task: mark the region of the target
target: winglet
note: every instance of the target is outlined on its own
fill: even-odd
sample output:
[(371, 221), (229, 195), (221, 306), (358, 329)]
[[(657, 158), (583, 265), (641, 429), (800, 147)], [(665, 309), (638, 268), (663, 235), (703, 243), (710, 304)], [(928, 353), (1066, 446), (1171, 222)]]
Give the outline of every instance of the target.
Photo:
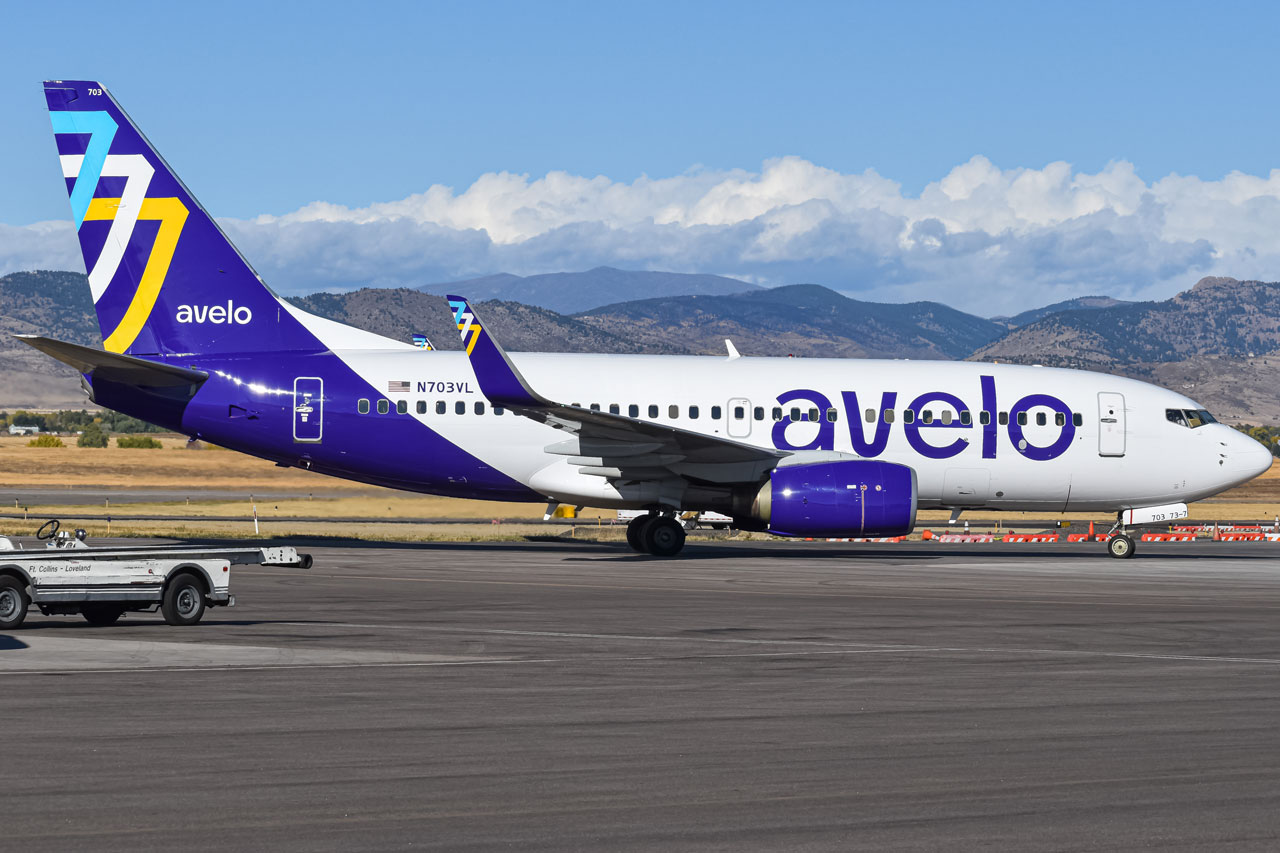
[(533, 391), (464, 297), (448, 295), (447, 300), (454, 313), (454, 319), (465, 349), (482, 392), (491, 404), (512, 408), (549, 406), (553, 404)]

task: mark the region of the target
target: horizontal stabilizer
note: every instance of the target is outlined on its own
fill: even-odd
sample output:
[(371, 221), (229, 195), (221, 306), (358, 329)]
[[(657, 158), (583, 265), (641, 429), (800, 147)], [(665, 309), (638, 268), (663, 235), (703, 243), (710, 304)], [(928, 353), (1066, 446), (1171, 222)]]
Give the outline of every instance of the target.
[(17, 339), (92, 378), (103, 379), (126, 385), (157, 388), (199, 385), (208, 378), (208, 374), (201, 371), (163, 364), (36, 335), (14, 335)]

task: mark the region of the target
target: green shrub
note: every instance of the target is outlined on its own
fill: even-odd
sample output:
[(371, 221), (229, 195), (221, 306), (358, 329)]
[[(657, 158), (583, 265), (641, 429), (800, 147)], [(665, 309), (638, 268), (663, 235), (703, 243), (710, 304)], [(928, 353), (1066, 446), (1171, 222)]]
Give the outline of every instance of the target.
[(65, 446), (59, 437), (52, 435), (39, 435), (28, 442), (28, 447), (63, 447)]
[(109, 436), (98, 423), (89, 423), (85, 427), (82, 433), (77, 440), (77, 446), (84, 447), (104, 448), (108, 446), (108, 442)]
[(163, 447), (162, 443), (156, 439), (149, 436), (141, 435), (126, 435), (117, 437), (117, 447), (121, 448), (144, 449), (159, 449)]

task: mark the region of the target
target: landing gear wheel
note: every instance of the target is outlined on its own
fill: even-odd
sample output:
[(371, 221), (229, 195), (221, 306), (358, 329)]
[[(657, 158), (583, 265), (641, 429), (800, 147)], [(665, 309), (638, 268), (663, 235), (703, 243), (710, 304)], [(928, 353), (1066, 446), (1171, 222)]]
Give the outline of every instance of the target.
[(25, 618), (29, 603), (25, 590), (25, 585), (17, 579), (11, 576), (0, 576), (0, 630), (14, 629), (21, 625)]
[(654, 556), (663, 557), (670, 557), (678, 554), (685, 544), (686, 535), (682, 526), (675, 519), (664, 516), (660, 516), (653, 519), (643, 530), (643, 539), (646, 551)]
[(645, 538), (645, 530), (648, 524), (655, 520), (657, 516), (649, 515), (641, 515), (631, 520), (628, 524), (626, 534), (628, 544), (635, 552), (646, 553)]
[(170, 581), (164, 593), (161, 609), (165, 622), (174, 626), (189, 626), (199, 622), (205, 610), (204, 590), (199, 581), (190, 573), (182, 573)]
[(118, 621), (125, 611), (122, 606), (106, 603), (90, 603), (81, 607), (81, 614), (89, 624), (96, 626), (109, 626)]
[(1107, 542), (1108, 553), (1112, 558), (1123, 559), (1131, 558), (1135, 551), (1135, 544), (1133, 539), (1126, 534), (1121, 533), (1116, 533)]

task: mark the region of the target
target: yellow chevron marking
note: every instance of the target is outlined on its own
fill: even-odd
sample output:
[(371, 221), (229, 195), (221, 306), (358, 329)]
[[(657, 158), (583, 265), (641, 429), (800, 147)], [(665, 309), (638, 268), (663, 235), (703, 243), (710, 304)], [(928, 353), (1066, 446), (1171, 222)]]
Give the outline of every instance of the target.
[[(467, 342), (466, 351), (469, 357), (470, 356), (480, 335), (481, 327), (478, 322), (473, 319), (470, 325), (472, 334)], [(458, 323), (457, 328), (465, 334), (466, 330), (466, 323)]]
[[(134, 342), (151, 314), (163, 285), (188, 213), (187, 209), (178, 198), (148, 198), (143, 200), (138, 216), (139, 220), (159, 220), (161, 224), (134, 297), (116, 329), (104, 339), (104, 349), (121, 354)], [(96, 198), (91, 201), (85, 220), (113, 220), (121, 199)]]

